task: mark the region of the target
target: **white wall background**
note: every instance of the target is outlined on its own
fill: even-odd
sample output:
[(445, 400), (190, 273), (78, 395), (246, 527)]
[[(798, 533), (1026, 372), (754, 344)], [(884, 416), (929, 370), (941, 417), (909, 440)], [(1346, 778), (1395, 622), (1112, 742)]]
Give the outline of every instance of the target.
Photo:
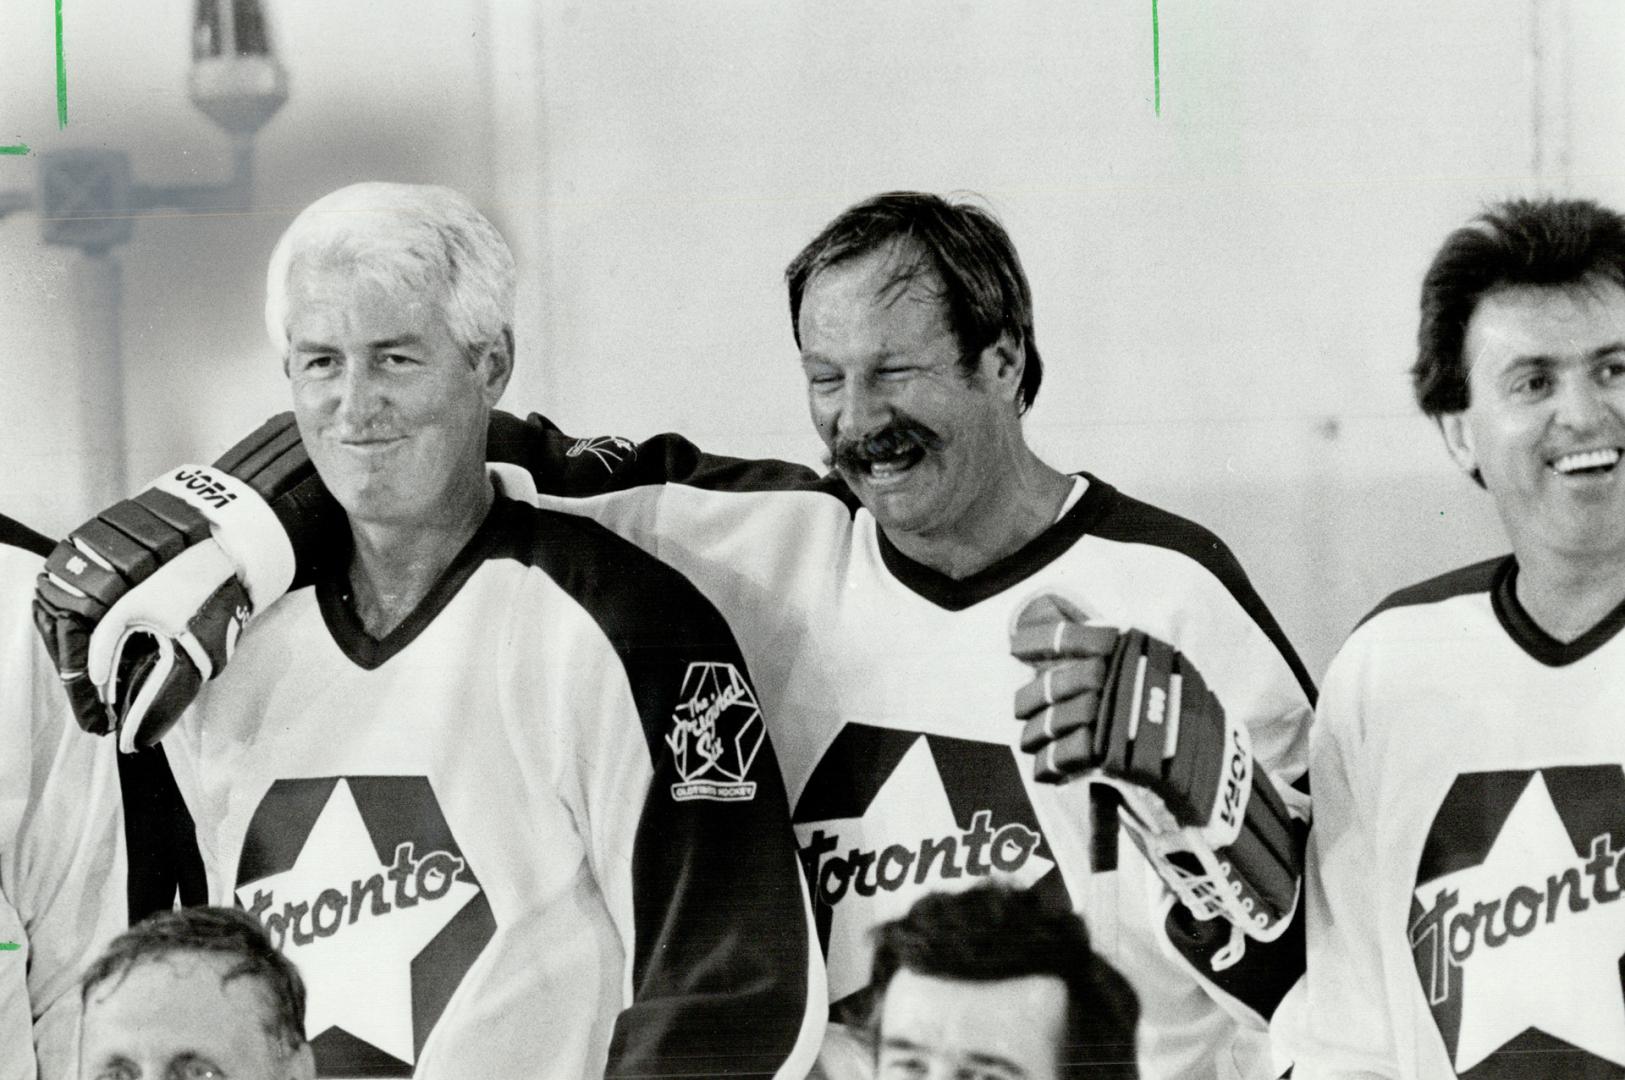
[[(1358, 5), (1160, 0), (1161, 116), (1153, 108), (1151, 0), (655, 2), (651, 0), (265, 0), (291, 84), (291, 100), (259, 138), (256, 203), (241, 214), (145, 216), (122, 249), (122, 434), (101, 419), (115, 395), (89, 381), (76, 328), (99, 302), (80, 254), (43, 244), (34, 214), (0, 217), (0, 511), (57, 533), (92, 510), (113, 439), (135, 484), (175, 461), (213, 457), (287, 398), (260, 321), (263, 264), (279, 231), (300, 206), (343, 182), (372, 178), (436, 181), (468, 190), (507, 234), (521, 262), (520, 365), (506, 406), (547, 411), (569, 430), (643, 435), (674, 428), (717, 450), (815, 461), (779, 274), (800, 245), (846, 204), (890, 187), (980, 192), (1013, 233), (1032, 281), (1048, 378), (1027, 430), (1044, 455), (1207, 523), (1231, 543), (1317, 674), (1353, 621), (1387, 590), (1503, 546), (1488, 499), (1457, 476), (1407, 394), (1419, 278), (1442, 235), (1492, 199), (1531, 191), (1586, 194), (1625, 208), (1625, 6), (1614, 0), (1368, 0)], [(76, 145), (125, 149), (144, 183), (218, 179), (228, 170), (227, 140), (185, 101), (191, 0), (69, 0), (64, 9), (70, 120), (56, 129), (50, 4), (0, 7), (0, 142), (27, 141), (35, 155), (0, 158), (0, 198), (32, 188), (38, 153)]]

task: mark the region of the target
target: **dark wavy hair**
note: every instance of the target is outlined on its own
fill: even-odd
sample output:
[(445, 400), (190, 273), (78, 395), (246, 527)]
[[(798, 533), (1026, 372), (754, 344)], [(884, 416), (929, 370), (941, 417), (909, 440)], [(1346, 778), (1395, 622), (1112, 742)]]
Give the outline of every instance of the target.
[(273, 947), (257, 919), (241, 909), (204, 906), (160, 912), (145, 919), (114, 939), (105, 952), (88, 968), (81, 981), (81, 1003), (88, 1002), (93, 991), (104, 983), (120, 981), (136, 966), (177, 954), (196, 954), (227, 957), (233, 961), (222, 977), (222, 985), (243, 976), (254, 980), (263, 988), (270, 1009), (262, 1019), (266, 1034), (290, 1054), (305, 1044), (306, 989), (294, 963)]
[(1514, 199), (1497, 204), (1448, 236), (1425, 275), (1421, 293), (1418, 356), (1411, 370), (1414, 392), (1420, 408), (1431, 417), (1461, 412), (1470, 404), (1465, 338), (1469, 321), (1480, 300), (1490, 291), (1507, 286), (1567, 287), (1608, 280), (1625, 287), (1625, 217), (1588, 199)]
[(831, 266), (897, 243), (899, 255), (914, 256), (899, 265), (893, 284), (905, 284), (933, 272), (942, 284), (941, 298), (961, 350), (964, 370), (974, 370), (976, 356), (1007, 332), (1024, 356), (1023, 376), (1018, 391), (1018, 411), (1024, 414), (1035, 401), (1042, 379), (1042, 361), (1035, 342), (1030, 287), (1008, 234), (989, 211), (963, 201), (954, 201), (929, 193), (900, 191), (877, 195), (843, 211), (797, 254), (785, 271), (793, 333), (800, 347), (799, 316), (804, 291), (812, 278)]
[(959, 981), (990, 982), (1036, 975), (1058, 977), (1069, 994), (1064, 1046), (1057, 1048), (1061, 1077), (1137, 1077), (1135, 1034), (1139, 1016), (1138, 999), (1126, 979), (1093, 951), (1085, 924), (1074, 911), (1046, 902), (1033, 890), (1018, 891), (1000, 884), (984, 884), (959, 893), (937, 892), (919, 899), (904, 917), (877, 927), (872, 933), (876, 944), (871, 974), (872, 1003), (869, 1030), (878, 1048), (878, 1026), (887, 986), (899, 970)]

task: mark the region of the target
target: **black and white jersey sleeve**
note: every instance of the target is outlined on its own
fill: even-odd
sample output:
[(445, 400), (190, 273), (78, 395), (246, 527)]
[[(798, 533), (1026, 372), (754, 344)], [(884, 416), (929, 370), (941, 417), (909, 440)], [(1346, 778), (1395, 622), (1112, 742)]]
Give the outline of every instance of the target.
[(714, 607), (681, 575), (587, 519), (532, 509), (548, 542), (535, 552), (536, 565), (592, 617), (607, 644), (600, 671), (577, 674), (609, 723), (569, 725), (560, 735), (574, 742), (575, 776), (561, 785), (580, 808), (589, 860), (626, 949), (625, 1000), (609, 1045), (608, 1077), (752, 1075), (802, 1077), (810, 1066), (823, 1031), (824, 983), (781, 775), (751, 676), (728, 625)]

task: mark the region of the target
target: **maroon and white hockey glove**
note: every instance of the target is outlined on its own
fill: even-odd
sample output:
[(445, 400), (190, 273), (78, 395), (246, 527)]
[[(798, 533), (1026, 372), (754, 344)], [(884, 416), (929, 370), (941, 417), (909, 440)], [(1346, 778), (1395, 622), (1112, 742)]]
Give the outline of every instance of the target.
[[(231, 450), (214, 467), (187, 466), (168, 472), (143, 492), (104, 511), (74, 531), (50, 555), (36, 585), (35, 623), (59, 672), (80, 725), (94, 734), (118, 733), (121, 750), (131, 751), (156, 743), (191, 702), (200, 686), (224, 667), (245, 620), (286, 592), (296, 570), (292, 540), (320, 511), (310, 501), (323, 499), (289, 413), (267, 423)], [(169, 571), (145, 589), (137, 589), (167, 567)]]
[[(1288, 926), (1297, 907), (1302, 868), (1302, 836), (1267, 773), (1253, 759), (1247, 726), (1228, 715), (1189, 659), (1168, 644), (1137, 630), (1122, 631), (1091, 623), (1075, 605), (1051, 593), (1028, 602), (1012, 630), (1012, 654), (1035, 668), (1034, 678), (1017, 691), (1014, 714), (1024, 723), (1020, 747), (1034, 757), (1034, 779), (1054, 784), (1079, 779), (1111, 789), (1121, 801), (1120, 819), (1126, 831), (1167, 885), (1199, 920), (1226, 919), (1239, 934), (1261, 941), (1275, 940)], [(1238, 934), (1225, 960), (1239, 960), (1243, 945)]]

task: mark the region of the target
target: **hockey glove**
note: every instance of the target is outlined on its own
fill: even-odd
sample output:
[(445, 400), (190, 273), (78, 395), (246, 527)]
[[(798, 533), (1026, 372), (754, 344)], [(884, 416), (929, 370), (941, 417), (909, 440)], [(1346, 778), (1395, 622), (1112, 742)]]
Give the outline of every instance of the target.
[[(120, 728), (124, 747), (157, 741), (195, 696), (198, 687), (221, 669), (247, 614), (263, 609), (288, 589), (291, 560), (298, 578), (347, 531), (341, 510), (326, 490), (304, 450), (291, 413), (277, 415), (230, 450), (210, 469), (183, 468), (76, 530), (52, 555), (37, 590), (34, 616), (83, 728), (101, 735)], [(507, 414), (494, 413), (489, 427), (492, 460), (526, 462), (534, 473), (543, 458), (551, 471), (570, 456), (561, 448), (556, 460), (548, 455), (547, 432)], [(605, 482), (598, 458), (582, 456), (594, 466), (583, 471), (582, 494)], [(178, 555), (195, 547), (221, 549), (211, 556), (178, 561)], [(631, 453), (624, 440), (609, 440), (616, 455)]]
[(1088, 623), (1082, 612), (1059, 596), (1045, 595), (1032, 600), (1021, 612), (1012, 633), (1012, 654), (1035, 668), (1035, 677), (1016, 692), (1015, 713), (1024, 723), (1020, 746), (1034, 757), (1034, 779), (1054, 784), (1078, 778), (1112, 789), (1121, 800), (1122, 825), (1158, 874), (1199, 920), (1223, 918), (1248, 937), (1269, 942), (1283, 933), (1296, 909), (1302, 864), (1302, 834), (1266, 773), (1253, 759), (1247, 726), (1228, 716), (1191, 661), (1166, 643), (1136, 630), (1124, 632)]
[[(296, 572), (292, 539), (315, 528), (326, 500), (288, 413), (267, 423), (227, 453), (215, 467), (188, 466), (170, 472), (135, 497), (119, 503), (72, 532), (49, 557), (38, 580), (34, 608), (36, 625), (57, 667), (80, 725), (98, 735), (118, 730), (121, 749), (132, 750), (156, 743), (186, 708), (201, 685), (223, 667), (245, 619), (286, 592)], [(169, 570), (145, 589), (136, 589), (166, 566)]]

